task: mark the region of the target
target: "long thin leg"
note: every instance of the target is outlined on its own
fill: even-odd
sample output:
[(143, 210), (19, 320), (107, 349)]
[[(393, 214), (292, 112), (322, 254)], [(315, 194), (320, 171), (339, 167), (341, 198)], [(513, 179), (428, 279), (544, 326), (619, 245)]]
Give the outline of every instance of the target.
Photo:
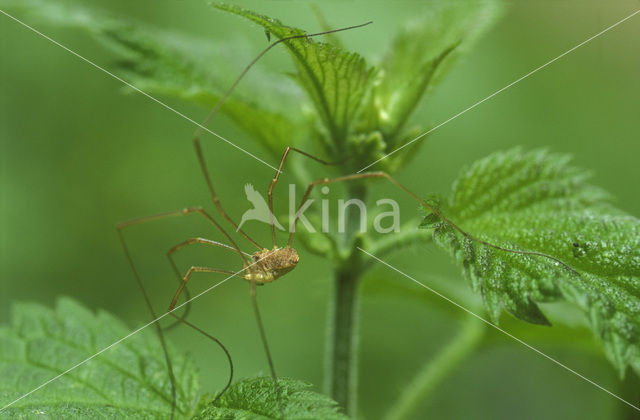
[(282, 420), (285, 418), (281, 395), (274, 363), (272, 358), (270, 352), (264, 327), (258, 306), (256, 294), (256, 284), (255, 280), (251, 280), (250, 290), (250, 294), (254, 311), (262, 341), (265, 352), (268, 362), (276, 393), (277, 400)]
[(291, 151), (294, 151), (319, 163), (328, 166), (341, 164), (350, 158), (351, 156), (345, 158), (338, 161), (332, 162), (325, 161), (310, 154), (294, 147), (288, 146), (285, 150), (280, 161), (278, 168), (275, 175), (270, 184), (268, 191), (268, 201), (270, 213), (272, 238), (274, 248), (276, 245), (276, 240), (274, 220), (273, 197), (273, 190), (280, 177), (285, 162)]
[(245, 257), (243, 252), (240, 249), (236, 243), (226, 231), (222, 228), (223, 227), (205, 211), (200, 207), (194, 207), (192, 208), (187, 208), (179, 210), (133, 219), (117, 224), (115, 228), (119, 231), (127, 227), (156, 220), (160, 220), (171, 217), (190, 214), (200, 214), (211, 223), (228, 239), (232, 246), (242, 258), (244, 263), (248, 264), (249, 262)]
[(237, 274), (233, 272), (228, 270), (208, 268), (210, 267), (192, 266), (183, 277), (178, 289), (173, 298), (168, 309), (169, 312), (172, 312), (176, 304), (179, 297), (189, 280), (192, 274), (198, 272), (218, 273), (227, 274), (233, 276)]
[(211, 340), (217, 343), (224, 352), (227, 358), (229, 364), (230, 370), (229, 379), (224, 387), (213, 399), (210, 403), (213, 405), (226, 391), (230, 386), (233, 379), (234, 369), (232, 360), (229, 352), (225, 346), (215, 337), (209, 334), (200, 328), (196, 326), (188, 321), (172, 313), (169, 313), (179, 321), (177, 322), (181, 322), (197, 331)]
[[(176, 402), (176, 387), (175, 378), (170, 358), (168, 352), (162, 329), (158, 323), (154, 323), (156, 328), (166, 362), (171, 385), (171, 395), (172, 403), (171, 420), (175, 419), (174, 418)], [(135, 267), (134, 263), (123, 236), (121, 228), (118, 228), (117, 231), (119, 238), (127, 259), (132, 270), (137, 283), (140, 289), (153, 320), (157, 319), (156, 315), (150, 300), (139, 275)]]
[(362, 27), (373, 23), (368, 21), (367, 23), (331, 30), (310, 34), (288, 36), (273, 42), (256, 56), (244, 69), (229, 88), (219, 100), (200, 126), (196, 131), (193, 138), (194, 147), (210, 193), (213, 201), (217, 209), (223, 218), (229, 222), (234, 228), (237, 231), (261, 251), (264, 248), (260, 245), (242, 230), (238, 226), (224, 210), (217, 195), (214, 190), (213, 185), (204, 157), (200, 143), (200, 138), (204, 131), (204, 127), (208, 124), (243, 78), (248, 72), (267, 52), (280, 43), (290, 40), (304, 38), (309, 38), (343, 31)]
[(195, 330), (216, 343), (224, 352), (228, 360), (230, 371), (229, 379), (224, 387), (214, 398), (210, 403), (213, 404), (223, 395), (230, 386), (233, 379), (233, 363), (229, 352), (222, 342), (215, 337), (209, 334), (200, 328), (173, 313), (175, 306), (180, 295), (193, 274), (206, 272), (211, 273), (219, 273), (228, 274), (232, 276), (237, 274), (231, 271), (216, 269), (205, 267), (192, 266), (183, 277), (180, 285), (169, 306), (168, 311), (179, 322), (181, 322)]
[(239, 227), (224, 210), (216, 193), (209, 173), (207, 167), (198, 137), (196, 136), (193, 140), (199, 163), (205, 177), (206, 182), (214, 204), (221, 216), (231, 224), (237, 232), (238, 232), (260, 250), (265, 249), (260, 245), (241, 229)]
[[(279, 44), (289, 40), (305, 38), (310, 38), (354, 29), (364, 27), (374, 22), (370, 21), (362, 24), (309, 34), (287, 36), (273, 42), (256, 56), (244, 69), (241, 74), (237, 77), (231, 86), (220, 99), (204, 121), (202, 126), (206, 126), (210, 122), (214, 115), (218, 112), (222, 105), (228, 98), (233, 91), (248, 72), (267, 52)], [(194, 138), (199, 139), (203, 133), (204, 129), (200, 126), (195, 133)]]
[(468, 233), (454, 223), (438, 210), (423, 200), (410, 190), (388, 174), (384, 172), (370, 172), (368, 173), (354, 174), (331, 179), (327, 178), (317, 180), (310, 183), (302, 199), (295, 216), (292, 231), (289, 236), (288, 245), (291, 244), (301, 209), (308, 198), (313, 188), (317, 185), (324, 185), (332, 183), (351, 181), (370, 178), (382, 178), (386, 179), (409, 195), (415, 200), (439, 217), (446, 223), (470, 240), (501, 251), (525, 255), (537, 256), (547, 258), (560, 264), (567, 269), (579, 275), (577, 271), (561, 260), (545, 253), (534, 251), (526, 251), (506, 248), (499, 246), (478, 238)]
[[(245, 263), (249, 263), (248, 262), (234, 241), (214, 219), (201, 208), (186, 208), (186, 209), (133, 219), (117, 224), (116, 229), (121, 245), (149, 311), (153, 319), (157, 318), (149, 297), (143, 284), (140, 276), (135, 266), (134, 262), (123, 235), (123, 229), (135, 225), (166, 218), (189, 214), (199, 214), (203, 216), (221, 231), (228, 240), (233, 244), (233, 248), (237, 250)], [(158, 323), (156, 323), (156, 328), (167, 366), (169, 377), (171, 383), (172, 403), (172, 408), (171, 419), (174, 419), (176, 400), (176, 387), (175, 378), (170, 358), (168, 352), (162, 329)]]
[[(243, 259), (243, 263), (248, 263), (248, 260), (244, 257), (243, 253), (235, 242), (228, 233), (224, 230), (220, 224), (215, 221), (209, 214), (199, 207), (194, 207), (150, 216), (133, 219), (124, 222), (117, 225), (116, 229), (120, 230), (134, 225), (176, 216), (190, 214), (200, 214), (217, 228), (233, 245), (233, 250)], [(185, 311), (182, 317), (185, 318), (190, 311), (191, 306), (190, 299), (190, 294), (187, 288), (185, 292), (187, 304)], [(181, 276), (170, 257), (171, 263), (176, 271), (180, 282)], [(166, 329), (171, 329), (176, 325), (175, 323), (166, 327)], [(227, 247), (229, 246), (223, 243), (223, 246)]]
[[(236, 249), (226, 244), (204, 238), (191, 238), (186, 241), (179, 244), (173, 247), (167, 252), (167, 256), (180, 284), (182, 280), (182, 276), (173, 256), (174, 253), (180, 249), (186, 246), (198, 243), (215, 246), (227, 249), (235, 253), (238, 253)], [(188, 287), (184, 289), (186, 305), (183, 314), (179, 317), (183, 320), (185, 320), (189, 314), (191, 309), (190, 294)], [(164, 328), (165, 331), (171, 329), (181, 323), (177, 321), (172, 324)], [(251, 257), (251, 255), (244, 253), (246, 256)], [(177, 317), (176, 315), (172, 313), (173, 317)]]
[[(168, 257), (180, 249), (186, 246), (197, 243), (210, 245), (227, 249), (237, 254), (238, 254), (238, 250), (235, 248), (226, 244), (212, 240), (204, 238), (196, 237), (198, 238), (191, 238), (171, 248), (167, 253)], [(240, 251), (240, 254), (250, 258), (251, 254)], [(247, 261), (243, 257), (243, 262)]]

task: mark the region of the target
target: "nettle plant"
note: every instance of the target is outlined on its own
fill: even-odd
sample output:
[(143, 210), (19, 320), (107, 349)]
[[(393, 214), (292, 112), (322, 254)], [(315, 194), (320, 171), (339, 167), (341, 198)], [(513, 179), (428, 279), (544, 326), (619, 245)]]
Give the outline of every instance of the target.
[[(414, 243), (432, 241), (452, 255), (475, 291), (482, 296), (489, 319), (497, 325), (503, 310), (528, 323), (550, 325), (537, 303), (567, 301), (582, 309), (610, 361), (622, 376), (629, 366), (640, 373), (638, 338), (640, 323), (640, 225), (637, 219), (611, 206), (607, 193), (589, 183), (589, 173), (572, 165), (568, 156), (545, 151), (516, 149), (494, 153), (462, 170), (448, 197), (435, 197), (422, 190), (417, 192), (422, 209), (411, 229), (379, 236), (350, 229), (341, 234), (296, 232), (305, 250), (328, 259), (335, 278), (329, 336), (327, 396), (311, 391), (309, 383), (281, 377), (277, 393), (270, 378), (259, 377), (237, 381), (211, 404), (215, 393), (200, 390), (193, 362), (168, 345), (175, 381), (169, 380), (165, 360), (153, 331), (141, 331), (87, 363), (5, 409), (1, 414), (14, 417), (44, 414), (53, 417), (146, 417), (249, 418), (344, 418), (356, 415), (356, 316), (360, 280), (373, 265), (369, 254), (380, 258)], [(238, 74), (223, 57), (231, 50), (215, 49), (216, 67), (180, 48), (185, 44), (210, 45), (75, 7), (36, 2), (23, 3), (29, 12), (56, 24), (86, 29), (123, 57), (113, 70), (144, 92), (177, 97), (209, 107), (227, 99), (219, 110), (279, 159), (287, 146), (308, 147), (327, 161), (340, 162), (332, 168), (337, 177), (351, 175), (377, 161), (375, 170), (393, 174), (401, 170), (422, 143), (418, 141), (395, 152), (426, 131), (426, 127), (408, 127), (409, 118), (432, 87), (461, 53), (499, 16), (501, 7), (491, 2), (454, 4), (425, 10), (397, 34), (384, 57), (374, 66), (358, 54), (344, 50), (334, 32), (322, 39), (301, 36), (306, 32), (236, 6), (213, 4), (220, 10), (243, 17), (263, 28), (269, 38), (290, 38), (280, 45), (290, 53), (296, 70), (289, 75), (307, 96), (309, 107), (299, 107), (299, 99), (259, 67), (250, 70), (263, 75), (260, 84), (225, 95), (230, 84), (227, 74)], [(0, 395), (3, 406), (130, 333), (123, 323), (105, 312), (95, 314), (69, 299), (62, 298), (54, 311), (35, 304), (15, 305), (12, 325), (0, 329)], [(420, 372), (389, 411), (388, 418), (406, 418), (412, 414), (435, 381), (433, 372)], [(366, 200), (372, 184), (368, 178), (345, 183), (348, 197)], [(477, 326), (469, 328), (455, 346), (462, 348), (479, 335)], [(292, 166), (290, 172), (304, 186), (309, 181), (303, 167)], [(353, 221), (349, 226), (358, 226), (358, 214), (352, 211)], [(455, 348), (444, 364), (457, 357)]]

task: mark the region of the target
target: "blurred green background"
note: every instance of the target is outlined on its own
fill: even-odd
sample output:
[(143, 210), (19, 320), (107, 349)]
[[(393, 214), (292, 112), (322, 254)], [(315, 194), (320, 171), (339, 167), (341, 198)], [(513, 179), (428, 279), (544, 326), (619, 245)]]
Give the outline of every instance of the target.
[[(139, 94), (125, 94), (120, 83), (6, 17), (0, 16), (1, 63), (0, 68), (0, 322), (7, 322), (12, 302), (30, 300), (52, 305), (58, 295), (70, 295), (90, 307), (111, 310), (134, 327), (149, 319), (117, 239), (114, 224), (125, 219), (196, 205), (211, 207), (190, 141), (195, 126)], [(574, 154), (576, 164), (594, 170), (594, 182), (616, 196), (618, 208), (640, 216), (639, 180), (640, 62), (640, 15), (623, 24), (431, 134), (399, 179), (419, 194), (446, 193), (461, 167), (498, 149), (521, 145)], [(442, 383), (417, 417), (497, 419), (522, 418), (633, 418), (633, 409), (493, 329), (489, 331), (486, 343)], [(635, 11), (638, 1), (511, 2), (503, 19), (458, 63), (413, 117), (422, 126), (437, 124)], [(360, 350), (360, 412), (366, 418), (378, 418), (418, 368), (445, 344), (469, 315), (408, 284), (409, 293), (389, 291), (389, 284), (409, 281), (380, 266), (365, 278), (362, 299)], [(300, 249), (302, 263), (293, 273), (258, 292), (278, 374), (307, 380), (321, 389), (327, 306), (331, 286), (330, 269), (324, 260)], [(621, 382), (583, 320), (582, 315), (561, 305), (546, 305), (553, 323), (556, 312), (564, 322), (549, 329), (504, 318), (505, 329), (608, 389), (638, 404), (638, 379), (631, 373)], [(264, 33), (253, 25), (212, 10), (203, 1), (91, 1), (84, 3), (161, 28), (242, 45), (248, 58), (265, 46)], [(219, 337), (231, 349), (239, 378), (268, 372), (244, 282), (232, 280), (194, 302), (191, 320)], [(164, 255), (171, 246), (191, 236), (218, 237), (212, 229), (195, 216), (139, 226), (125, 233), (158, 311), (167, 306), (177, 282)], [(425, 7), (425, 2), (324, 2), (319, 5), (328, 22), (336, 27), (373, 20), (375, 26), (341, 35), (347, 47), (370, 59), (379, 58), (396, 29)], [(242, 187), (248, 182), (265, 191), (274, 171), (207, 134), (204, 147), (222, 203), (237, 220), (248, 207)], [(388, 261), (438, 290), (463, 294), (465, 301), (480, 305), (445, 254), (429, 244), (410, 248)], [(191, 353), (201, 370), (202, 390), (215, 391), (226, 382), (225, 358), (218, 349), (192, 331), (181, 327), (171, 330), (169, 337), (181, 350)], [(244, 5), (310, 31), (320, 27), (307, 1), (240, 2)], [(98, 64), (108, 66), (114, 57), (85, 33), (26, 22)], [(196, 249), (179, 255), (180, 265), (199, 264), (234, 269), (241, 265), (224, 252)], [(233, 126), (220, 119), (211, 128), (273, 164), (266, 151)], [(401, 203), (405, 221), (416, 206), (392, 188), (377, 185), (372, 198), (393, 197)], [(165, 101), (199, 122), (208, 110), (170, 99)], [(291, 70), (290, 60), (281, 50), (260, 64)], [(253, 223), (246, 227), (259, 238), (268, 238), (267, 226)], [(194, 292), (219, 279), (202, 276)]]

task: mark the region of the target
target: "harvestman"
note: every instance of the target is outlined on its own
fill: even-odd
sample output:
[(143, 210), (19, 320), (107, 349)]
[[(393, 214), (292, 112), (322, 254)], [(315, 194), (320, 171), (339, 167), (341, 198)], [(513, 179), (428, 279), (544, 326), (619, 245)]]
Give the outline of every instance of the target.
[[(256, 299), (256, 286), (270, 283), (294, 269), (299, 261), (298, 253), (291, 245), (301, 211), (315, 186), (373, 178), (384, 178), (403, 191), (458, 232), (470, 240), (501, 251), (547, 258), (577, 274), (575, 270), (562, 261), (550, 255), (539, 252), (504, 248), (479, 239), (463, 230), (432, 206), (388, 174), (380, 171), (353, 174), (334, 178), (324, 178), (313, 181), (308, 186), (296, 212), (286, 246), (278, 247), (276, 243), (275, 225), (273, 218), (273, 191), (280, 177), (285, 161), (292, 151), (325, 165), (333, 165), (343, 162), (328, 162), (296, 148), (287, 146), (282, 156), (277, 171), (268, 188), (268, 203), (270, 212), (273, 249), (268, 249), (260, 245), (241, 229), (224, 210), (216, 193), (206, 165), (200, 142), (203, 131), (202, 126), (196, 132), (193, 138), (196, 153), (215, 207), (220, 214), (228, 223), (257, 249), (253, 254), (244, 253), (232, 238), (216, 220), (200, 207), (190, 208), (134, 219), (118, 224), (116, 228), (127, 259), (152, 317), (157, 318), (127, 246), (122, 231), (129, 226), (181, 215), (199, 214), (216, 227), (228, 239), (229, 244), (203, 238), (191, 238), (171, 248), (167, 255), (180, 283), (178, 288), (168, 307), (168, 312), (177, 319), (176, 323), (184, 323), (218, 344), (228, 359), (230, 370), (229, 378), (224, 388), (214, 397), (212, 404), (221, 397), (231, 384), (233, 377), (233, 365), (230, 354), (224, 345), (217, 339), (185, 319), (186, 311), (181, 318), (172, 312), (183, 290), (188, 297), (187, 283), (194, 273), (220, 273), (243, 278), (250, 283), (250, 297), (276, 392), (281, 417), (285, 418), (277, 377)], [(222, 248), (233, 252), (239, 256), (243, 264), (243, 269), (238, 272), (200, 266), (192, 266), (182, 276), (172, 255), (180, 249), (193, 244), (203, 244)], [(372, 22), (363, 24), (311, 34), (297, 35), (282, 38), (272, 43), (251, 61), (221, 98), (201, 126), (207, 125), (241, 80), (259, 59), (278, 44), (293, 39), (308, 38), (363, 27)], [(175, 378), (161, 327), (155, 323), (167, 365), (172, 389), (172, 405), (174, 410), (176, 401)]]

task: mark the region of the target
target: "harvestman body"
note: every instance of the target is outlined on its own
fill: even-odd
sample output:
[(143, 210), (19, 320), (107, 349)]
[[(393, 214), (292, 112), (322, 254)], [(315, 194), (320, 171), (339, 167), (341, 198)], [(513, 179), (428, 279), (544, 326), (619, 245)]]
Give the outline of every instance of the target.
[[(273, 191), (278, 181), (285, 162), (290, 152), (295, 152), (324, 165), (334, 165), (342, 162), (328, 162), (293, 147), (286, 147), (275, 175), (270, 184), (268, 191), (268, 200), (271, 222), (273, 248), (268, 249), (260, 245), (243, 231), (223, 209), (212, 183), (200, 144), (200, 137), (203, 131), (200, 127), (193, 139), (196, 153), (214, 204), (220, 214), (234, 229), (258, 249), (252, 255), (243, 252), (232, 238), (217, 221), (201, 208), (190, 208), (131, 220), (117, 225), (117, 231), (125, 253), (149, 310), (154, 319), (157, 318), (125, 242), (122, 230), (133, 225), (180, 215), (199, 214), (216, 227), (224, 236), (231, 245), (203, 238), (192, 238), (175, 246), (168, 251), (167, 255), (180, 283), (179, 287), (169, 305), (168, 312), (177, 319), (176, 323), (184, 323), (218, 344), (227, 356), (230, 368), (229, 380), (223, 389), (217, 394), (212, 403), (222, 396), (231, 384), (233, 377), (233, 366), (230, 354), (219, 340), (185, 319), (189, 309), (188, 305), (182, 317), (175, 315), (173, 311), (182, 292), (189, 298), (189, 293), (186, 286), (192, 275), (199, 272), (220, 273), (243, 278), (250, 283), (250, 294), (259, 330), (276, 392), (281, 418), (285, 417), (274, 366), (270, 353), (256, 298), (256, 286), (271, 283), (294, 269), (300, 260), (298, 254), (291, 244), (300, 213), (315, 186), (373, 178), (382, 178), (386, 179), (409, 195), (415, 200), (461, 234), (471, 240), (500, 251), (547, 258), (576, 273), (574, 269), (555, 257), (539, 252), (504, 248), (479, 239), (463, 230), (439, 211), (385, 172), (372, 172), (352, 174), (335, 178), (324, 178), (311, 182), (307, 188), (296, 213), (286, 247), (276, 246), (275, 223), (273, 215)], [(182, 276), (173, 258), (173, 254), (180, 249), (191, 244), (201, 244), (223, 248), (235, 253), (242, 259), (243, 269), (238, 272), (198, 266), (193, 266)], [(296, 35), (279, 39), (271, 44), (259, 54), (242, 72), (212, 110), (201, 127), (206, 125), (217, 112), (246, 73), (265, 53), (278, 44), (295, 38), (307, 38), (362, 27), (372, 22), (359, 25), (312, 34)], [(172, 400), (174, 409), (176, 400), (175, 379), (161, 327), (155, 323), (165, 358), (172, 387)]]
[(256, 251), (252, 257), (256, 265), (249, 266), (245, 266), (246, 273), (241, 276), (249, 281), (254, 281), (258, 284), (264, 284), (272, 282), (295, 268), (299, 260), (299, 257), (295, 249), (288, 246), (283, 248), (275, 248), (271, 250)]

